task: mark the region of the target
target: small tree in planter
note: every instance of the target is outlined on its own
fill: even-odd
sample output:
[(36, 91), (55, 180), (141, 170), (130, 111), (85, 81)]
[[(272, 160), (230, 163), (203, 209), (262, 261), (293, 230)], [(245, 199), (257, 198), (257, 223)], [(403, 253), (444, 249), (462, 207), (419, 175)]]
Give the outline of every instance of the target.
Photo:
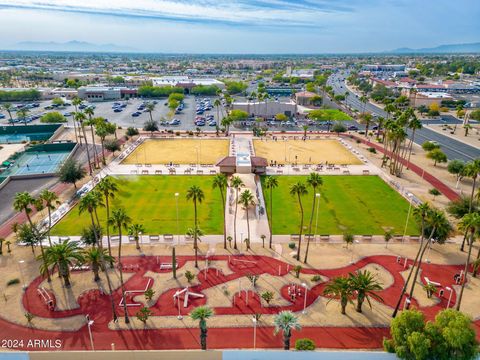
[(230, 235), (229, 237), (228, 235), (227, 240), (229, 244), (230, 249), (232, 246), (231, 244), (233, 239)]
[(185, 272), (185, 276), (189, 284), (191, 283), (191, 282), (195, 277), (195, 276), (191, 271), (188, 270)]
[(262, 245), (263, 248), (265, 248), (265, 242), (266, 236), (265, 235), (261, 235)]
[(152, 311), (146, 307), (144, 307), (140, 309), (136, 314), (137, 319), (144, 323), (145, 326), (148, 319), (152, 314)]
[(436, 196), (442, 195), (441, 194), (441, 192), (435, 188), (433, 188), (429, 190), (429, 194), (433, 196), (433, 200), (435, 200)]
[(257, 286), (256, 285), (257, 280), (259, 279), (259, 275), (256, 275), (248, 274), (246, 275), (248, 279), (249, 279), (252, 284), (253, 287)]
[(296, 278), (299, 278), (300, 273), (302, 269), (303, 268), (299, 265), (296, 265), (293, 269), (293, 270), (295, 273)]
[(392, 231), (390, 229), (388, 232), (387, 230), (384, 234), (385, 248), (387, 248), (389, 242), (393, 237)]
[(431, 298), (434, 293), (436, 293), (437, 289), (436, 286), (430, 283), (427, 284), (423, 286), (423, 287), (427, 294), (427, 297), (430, 298)]
[(261, 294), (262, 299), (268, 304), (270, 304), (270, 301), (273, 300), (274, 295), (273, 292), (267, 291), (266, 291)]
[(155, 291), (151, 288), (149, 289), (147, 289), (144, 293), (144, 297), (145, 295), (146, 300), (150, 302), (154, 296), (155, 295)]
[(349, 233), (344, 233), (343, 235), (343, 239), (346, 244), (346, 248), (348, 249), (348, 246), (354, 242), (354, 235), (353, 235)]
[(29, 326), (31, 325), (34, 318), (34, 315), (28, 312), (27, 311), (24, 315), (26, 319)]

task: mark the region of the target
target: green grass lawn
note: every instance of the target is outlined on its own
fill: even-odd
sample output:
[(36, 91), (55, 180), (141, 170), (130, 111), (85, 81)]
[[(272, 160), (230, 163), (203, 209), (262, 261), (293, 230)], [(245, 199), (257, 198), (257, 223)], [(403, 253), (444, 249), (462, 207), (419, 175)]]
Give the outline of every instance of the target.
[[(394, 234), (403, 234), (408, 211), (409, 203), (377, 176), (323, 176), (323, 185), (320, 190), (321, 196), (319, 203), (318, 224), (318, 234), (341, 234), (346, 231), (358, 235), (368, 234), (377, 235), (384, 234), (387, 227), (393, 228)], [(273, 190), (273, 234), (294, 234), (299, 232), (300, 212), (297, 198), (289, 194), (290, 185), (299, 181), (306, 182), (306, 176), (278, 176), (279, 186)], [(308, 188), (309, 193), (302, 198), (305, 214), (304, 225), (308, 228), (312, 207), (313, 196), (312, 189)], [(418, 234), (419, 230), (412, 217), (410, 219), (406, 234)], [(269, 191), (263, 186), (267, 209), (269, 211)], [(315, 211), (312, 227), (312, 232), (314, 232), (316, 217)], [(266, 179), (262, 177), (262, 182)]]
[[(199, 226), (205, 234), (223, 234), (223, 223), (221, 197), (217, 188), (212, 190), (212, 183), (213, 177), (209, 176), (121, 176), (116, 178), (119, 190), (111, 205), (111, 209), (117, 207), (124, 207), (134, 222), (144, 224), (147, 234), (163, 234), (168, 233), (177, 234), (177, 226), (176, 203), (174, 194), (178, 192), (179, 225), (180, 233), (185, 235), (186, 229), (194, 227), (194, 214), (193, 201), (186, 201), (186, 191), (192, 185), (197, 185), (205, 192), (205, 200), (198, 206)], [(90, 225), (90, 218), (88, 213), (79, 214), (77, 205), (52, 229), (52, 235), (81, 235), (81, 229)], [(103, 227), (106, 217), (106, 209), (100, 208), (98, 214)]]
[(313, 110), (309, 112), (310, 114), (315, 117), (310, 117), (315, 119), (316, 118), (320, 121), (343, 121), (352, 120), (350, 119), (352, 118), (342, 111), (337, 109), (316, 109), (318, 110)]

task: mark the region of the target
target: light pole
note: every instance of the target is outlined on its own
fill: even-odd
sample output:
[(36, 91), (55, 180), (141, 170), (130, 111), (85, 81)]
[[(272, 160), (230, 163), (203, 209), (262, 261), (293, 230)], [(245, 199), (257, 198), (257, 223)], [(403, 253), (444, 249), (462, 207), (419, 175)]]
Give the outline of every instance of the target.
[(409, 205), (406, 222), (403, 235), (402, 238), (402, 242), (403, 242), (406, 235), (409, 219), (411, 211), (412, 203), (412, 199), (413, 195), (410, 193), (407, 194), (407, 195), (409, 199)]
[(252, 319), (254, 328), (254, 332), (253, 347), (255, 351), (256, 348), (256, 334), (257, 320), (255, 316)]
[(448, 309), (450, 304), (453, 292), (452, 288), (450, 287), (446, 287), (446, 291), (447, 290), (450, 292), (449, 297), (447, 304), (447, 307), (446, 308)]
[(306, 283), (302, 283), (302, 287), (303, 286), (305, 290), (304, 299), (304, 307), (302, 313), (302, 314), (306, 314), (306, 308), (307, 294), (308, 290), (307, 285)]
[(319, 210), (318, 208), (319, 202), (321, 195), (320, 193), (316, 193), (315, 195), (316, 201), (316, 215), (315, 232), (315, 237), (316, 239), (318, 224), (318, 218)]
[(89, 334), (90, 342), (92, 351), (95, 351), (94, 347), (92, 331), (91, 332), (91, 327), (94, 323), (94, 321), (89, 319), (91, 318), (89, 316), (88, 314), (84, 317), (86, 317), (88, 330)]
[(25, 261), (23, 260), (19, 260), (18, 263), (18, 265), (20, 273), (22, 284), (22, 289), (25, 290), (27, 286), (26, 287), (25, 280), (23, 273), (22, 266)]
[(179, 213), (178, 202), (179, 194), (178, 192), (174, 194), (176, 202), (176, 216), (177, 234), (177, 244), (181, 243), (180, 242), (180, 238), (179, 223)]
[[(178, 314), (177, 319), (182, 321), (183, 317), (181, 314), (180, 302), (180, 298), (181, 297), (177, 296), (177, 300)], [(185, 296), (187, 296), (186, 293)]]

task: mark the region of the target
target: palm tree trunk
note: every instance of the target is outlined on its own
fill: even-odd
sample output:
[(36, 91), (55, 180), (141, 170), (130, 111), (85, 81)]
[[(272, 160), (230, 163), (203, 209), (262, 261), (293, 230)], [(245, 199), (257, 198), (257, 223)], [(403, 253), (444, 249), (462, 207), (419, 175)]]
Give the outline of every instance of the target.
[(238, 201), (237, 203), (238, 195), (238, 189), (236, 189), (235, 205), (234, 220), (234, 249), (237, 250), (236, 231), (236, 223), (237, 215)]
[(303, 225), (304, 216), (303, 212), (303, 208), (300, 196), (300, 194), (297, 194), (301, 213), (301, 218), (299, 236), (299, 240), (297, 254), (297, 261), (300, 261), (300, 254), (302, 237)]
[[(79, 139), (77, 133), (76, 121), (74, 117), (73, 119), (73, 123), (74, 127), (75, 138), (77, 143), (79, 142)], [(76, 104), (75, 107), (75, 113), (79, 112), (78, 111)], [(80, 143), (81, 145), (81, 142)]]
[(119, 231), (119, 243), (118, 254), (118, 258), (120, 277), (121, 287), (123, 302), (123, 307), (125, 318), (125, 322), (127, 325), (130, 321), (129, 319), (128, 312), (126, 302), (125, 290), (123, 278), (123, 268), (121, 255), (122, 245), (122, 236), (121, 225), (123, 224), (117, 224)]
[(89, 174), (92, 176), (93, 171), (92, 168), (90, 155), (90, 151), (88, 147), (88, 141), (86, 135), (85, 129), (82, 123), (81, 124), (81, 128), (85, 142), (86, 149), (88, 162), (89, 170)]
[(364, 300), (364, 296), (362, 295), (358, 295), (357, 298), (357, 302), (356, 311), (360, 313), (362, 313), (362, 307)]
[(98, 161), (98, 155), (95, 143), (95, 139), (94, 134), (93, 125), (90, 125), (92, 141), (93, 148), (94, 154), (94, 160), (95, 166), (99, 166)]
[(310, 241), (312, 233), (312, 228), (313, 218), (315, 210), (316, 189), (316, 188), (317, 187), (313, 187), (313, 197), (312, 212), (310, 217), (309, 226), (309, 232), (307, 240), (306, 250), (305, 252), (304, 263), (307, 263), (308, 254)]
[(247, 224), (247, 251), (250, 250), (250, 234), (249, 217), (249, 208), (250, 207), (246, 206), (246, 210)]
[(341, 313), (342, 315), (346, 315), (346, 309), (347, 301), (343, 299), (341, 299)]
[(198, 241), (197, 237), (198, 233), (197, 216), (197, 204), (195, 199), (194, 202), (194, 226), (195, 224), (194, 233), (194, 242), (195, 260), (195, 267), (198, 268), (198, 258), (197, 260), (198, 254)]
[(41, 241), (40, 242), (40, 246), (42, 259), (44, 263), (46, 273), (47, 277), (47, 280), (50, 284), (51, 280), (50, 272), (49, 270), (45, 256), (43, 245)]
[(103, 164), (106, 165), (105, 153), (104, 146), (104, 138), (101, 138), (101, 146), (102, 150)]
[(227, 238), (226, 231), (226, 213), (225, 215), (226, 210), (225, 201), (224, 190), (221, 186), (219, 189), (220, 189), (222, 201), (223, 217), (223, 224), (224, 242), (224, 249), (227, 249), (227, 243), (226, 236)]
[(471, 194), (470, 198), (469, 213), (471, 213), (472, 212), (473, 202), (474, 195), (476, 184), (477, 175), (473, 177), (473, 182)]
[(474, 228), (471, 232), (469, 247), (469, 249), (467, 259), (465, 264), (464, 273), (464, 277), (459, 297), (457, 302), (456, 309), (458, 312), (460, 309), (461, 303), (465, 286), (465, 285), (467, 281), (468, 272), (468, 268), (469, 264), (474, 240), (475, 230)]
[(285, 331), (284, 334), (284, 350), (289, 350), (290, 348), (290, 341), (291, 335), (289, 331)]
[(51, 237), (50, 238), (51, 222), (51, 211), (50, 206), (47, 205), (48, 212), (48, 216), (49, 222), (47, 236), (49, 243), (50, 247), (52, 246)]
[(269, 244), (269, 248), (272, 249), (273, 231), (273, 193), (273, 189), (271, 186), (270, 191), (270, 233)]
[[(104, 193), (105, 197), (106, 213), (107, 216), (106, 227), (107, 238), (108, 250), (110, 257), (112, 257), (111, 243), (110, 238), (110, 234), (108, 220), (110, 216), (109, 207), (109, 193)], [(113, 268), (113, 261), (110, 261), (110, 267)]]

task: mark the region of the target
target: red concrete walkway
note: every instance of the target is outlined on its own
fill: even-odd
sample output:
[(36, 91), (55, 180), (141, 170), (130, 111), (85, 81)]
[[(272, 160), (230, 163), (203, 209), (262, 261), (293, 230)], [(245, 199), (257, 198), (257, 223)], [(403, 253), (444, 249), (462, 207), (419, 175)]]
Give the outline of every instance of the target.
[[(114, 342), (116, 349), (199, 349), (198, 328), (153, 329), (120, 331), (108, 329), (108, 323), (112, 320), (109, 298), (95, 290), (85, 292), (78, 299), (79, 309), (65, 311), (49, 311), (35, 292), (42, 279), (37, 277), (27, 288), (23, 297), (23, 307), (37, 317), (62, 318), (88, 313), (94, 321), (93, 332), (96, 349), (109, 349)], [(294, 334), (294, 339), (304, 337), (312, 338), (320, 348), (372, 349), (381, 347), (383, 337), (388, 335), (388, 327), (306, 327)], [(194, 291), (201, 292), (216, 285), (237, 279), (249, 274), (268, 274), (276, 276), (280, 267), (281, 275), (285, 275), (289, 266), (281, 261), (269, 257), (248, 255), (240, 258), (255, 263), (242, 263), (238, 262), (229, 264), (233, 274), (223, 275), (220, 271), (218, 277), (214, 268), (209, 269), (206, 281), (202, 272), (198, 277), (199, 285), (192, 287)], [(344, 275), (370, 264), (376, 264), (385, 268), (394, 277), (394, 284), (379, 292), (388, 307), (394, 308), (404, 282), (400, 272), (404, 271), (404, 264), (396, 262), (396, 257), (383, 255), (364, 258), (353, 264), (338, 269), (305, 269), (301, 273), (310, 274), (320, 274), (327, 278)], [(45, 331), (22, 327), (0, 319), (0, 336), (4, 339), (58, 339), (62, 341), (61, 349), (78, 350), (90, 348), (87, 328), (85, 326), (77, 332), (63, 331)], [(235, 305), (228, 304), (224, 307), (213, 308), (216, 315), (264, 314), (273, 314), (282, 310), (303, 311), (304, 294), (302, 292), (289, 306), (276, 306), (262, 307), (257, 296), (251, 291), (247, 305), (244, 293), (234, 294), (236, 298)], [(208, 340), (209, 348), (253, 348), (253, 327), (245, 328), (209, 328)], [(124, 261), (125, 266), (140, 265), (140, 271), (126, 270), (135, 273), (125, 284), (127, 290), (144, 288), (148, 281), (145, 275), (146, 271), (161, 272), (170, 272), (166, 270), (160, 270), (155, 257), (126, 257)], [(454, 275), (462, 270), (462, 265), (423, 264), (421, 278), (427, 277), (432, 281), (441, 283), (444, 287), (452, 285)], [(151, 309), (155, 316), (176, 316), (178, 311), (172, 300), (172, 295), (178, 289), (170, 289), (161, 295)], [(273, 336), (273, 327), (258, 327), (257, 332), (257, 346), (261, 348), (280, 348), (282, 344), (281, 335)], [(428, 319), (432, 319), (436, 313), (446, 307), (449, 293), (445, 292), (436, 306), (420, 307)], [(309, 289), (307, 300), (307, 309), (322, 293), (326, 283), (322, 282)], [(184, 317), (195, 307), (205, 303), (207, 299), (195, 299), (189, 303), (188, 308), (180, 308)], [(194, 260), (193, 256), (179, 256), (178, 261), (180, 269), (188, 261)], [(122, 293), (117, 289), (114, 293), (115, 304), (119, 303)], [(285, 286), (279, 291), (285, 299), (290, 300)], [(209, 260), (228, 260), (228, 256), (213, 256)], [(130, 316), (135, 316), (138, 307), (132, 307), (128, 309)], [(160, 262), (170, 261), (170, 256), (160, 257)], [(23, 346), (22, 350), (40, 350)], [(349, 304), (347, 314), (355, 309)], [(122, 309), (117, 307), (118, 314), (123, 315)], [(413, 299), (413, 306), (418, 307), (418, 303)], [(477, 320), (475, 325), (478, 330), (480, 324)], [(425, 291), (419, 286), (417, 292)], [(454, 293), (452, 304), (456, 301)], [(92, 290), (95, 285), (92, 281)]]

